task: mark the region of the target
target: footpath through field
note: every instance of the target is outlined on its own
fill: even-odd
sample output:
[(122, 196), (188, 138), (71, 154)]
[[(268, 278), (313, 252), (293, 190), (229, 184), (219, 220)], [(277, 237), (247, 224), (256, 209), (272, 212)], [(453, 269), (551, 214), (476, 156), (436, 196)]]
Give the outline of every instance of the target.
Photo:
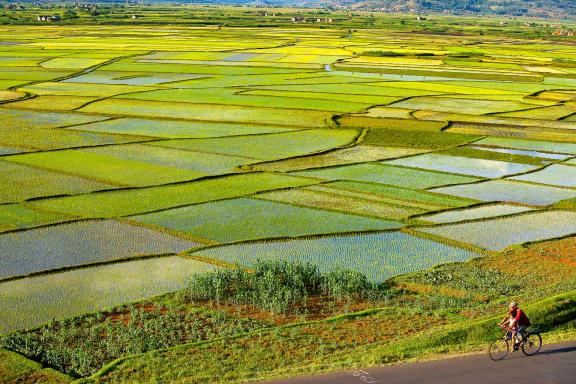
[(550, 384), (576, 384), (576, 341), (551, 345), (544, 345), (541, 352), (534, 356), (529, 357), (524, 355), (520, 352), (510, 353), (506, 359), (496, 362), (492, 361), (486, 354), (469, 356), (418, 363), (402, 364), (324, 375), (293, 378), (270, 382), (276, 384), (360, 384), (364, 383), (401, 384), (490, 384), (495, 383)]

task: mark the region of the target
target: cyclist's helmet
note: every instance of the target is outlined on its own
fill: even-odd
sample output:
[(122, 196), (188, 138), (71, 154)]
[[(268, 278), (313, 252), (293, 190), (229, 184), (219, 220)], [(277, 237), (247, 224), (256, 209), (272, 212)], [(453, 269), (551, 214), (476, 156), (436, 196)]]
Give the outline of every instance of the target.
[(515, 301), (511, 301), (509, 305), (509, 308), (516, 308), (518, 305), (519, 304)]

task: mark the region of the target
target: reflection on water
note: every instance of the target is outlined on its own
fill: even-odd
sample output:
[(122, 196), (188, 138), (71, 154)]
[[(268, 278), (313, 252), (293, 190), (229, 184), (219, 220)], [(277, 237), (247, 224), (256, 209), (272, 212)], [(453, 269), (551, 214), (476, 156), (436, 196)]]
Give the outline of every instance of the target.
[(467, 158), (454, 156), (435, 154), (428, 154), (391, 161), (386, 163), (398, 165), (461, 174), (485, 177), (500, 177), (528, 171), (539, 167), (533, 165), (491, 160)]

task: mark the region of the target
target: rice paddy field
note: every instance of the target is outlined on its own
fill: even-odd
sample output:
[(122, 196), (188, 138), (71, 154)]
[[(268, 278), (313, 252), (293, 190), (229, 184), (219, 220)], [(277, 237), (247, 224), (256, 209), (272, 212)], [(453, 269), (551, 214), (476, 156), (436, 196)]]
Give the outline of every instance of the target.
[[(399, 16), (373, 16), (387, 27), (372, 29), (343, 14), (331, 25), (291, 24), (285, 9), (276, 26), (259, 25), (229, 26), (208, 23), (216, 9), (193, 8), (204, 22), (152, 25), (168, 16), (154, 6), (132, 25), (72, 25), (68, 21), (46, 25), (0, 25), (0, 336), (125, 304), (152, 311), (141, 301), (182, 289), (191, 275), (232, 268), (252, 269), (259, 261), (294, 261), (314, 264), (324, 273), (349, 269), (364, 274), (371, 283), (386, 284), (443, 264), (469, 265), (525, 251), (546, 242), (564, 247), (576, 237), (576, 47), (570, 39), (535, 34), (518, 22), (504, 28), (470, 19), (455, 34), (429, 28), (414, 34)], [(449, 300), (470, 300), (480, 306), (462, 315), (493, 313), (494, 305), (445, 288)], [(573, 256), (559, 256), (562, 267), (574, 267)], [(398, 286), (400, 291), (424, 289), (414, 282)], [(446, 28), (454, 28), (454, 18), (437, 16)], [(560, 282), (541, 294), (562, 294)], [(415, 306), (413, 296), (396, 305)], [(222, 8), (228, 15), (240, 11)]]

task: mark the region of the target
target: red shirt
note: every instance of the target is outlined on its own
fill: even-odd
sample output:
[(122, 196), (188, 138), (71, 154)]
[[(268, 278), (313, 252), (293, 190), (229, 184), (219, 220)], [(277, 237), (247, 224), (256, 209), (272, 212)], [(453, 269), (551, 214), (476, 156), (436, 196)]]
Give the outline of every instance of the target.
[(517, 309), (511, 313), (513, 314), (511, 315), (515, 316), (516, 324), (527, 327), (531, 325), (531, 324), (528, 318), (524, 312), (520, 309)]

